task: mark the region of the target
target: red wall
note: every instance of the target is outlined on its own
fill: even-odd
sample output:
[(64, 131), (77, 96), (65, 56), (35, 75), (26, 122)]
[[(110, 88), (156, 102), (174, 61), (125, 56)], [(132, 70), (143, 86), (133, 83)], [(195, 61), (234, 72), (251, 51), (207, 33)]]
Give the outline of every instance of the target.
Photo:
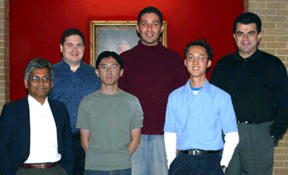
[(10, 87), (11, 101), (18, 100), (26, 95), (23, 80), (25, 67), (30, 60), (35, 57), (39, 57), (49, 60), (53, 65), (61, 60), (61, 56), (59, 47), (60, 43), (60, 38), (64, 30), (72, 27), (80, 29), (83, 33), (86, 39), (86, 53), (83, 61), (89, 64), (89, 21), (94, 20), (137, 20), (137, 16), (140, 10), (148, 6), (154, 6), (160, 10), (163, 14), (164, 18), (168, 23), (168, 48), (176, 51), (182, 55), (185, 46), (191, 41), (203, 37), (207, 38), (208, 42), (212, 47), (214, 51), (214, 60), (213, 65), (221, 57), (236, 50), (235, 49), (232, 34), (232, 25), (233, 21), (239, 14), (243, 12), (243, 0), (232, 1), (230, 0), (167, 0), (148, 0), (144, 1), (126, 0), (104, 0), (100, 1), (94, 0), (27, 0), (23, 1), (17, 0), (10, 0), (10, 71), (11, 82)]

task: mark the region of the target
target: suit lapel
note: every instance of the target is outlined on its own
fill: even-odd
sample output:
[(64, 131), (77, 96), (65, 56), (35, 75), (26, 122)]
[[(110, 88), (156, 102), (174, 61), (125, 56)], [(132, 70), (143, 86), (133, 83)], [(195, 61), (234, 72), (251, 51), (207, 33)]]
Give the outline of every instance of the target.
[(22, 132), (21, 134), (23, 135), (22, 140), (23, 145), (22, 149), (24, 154), (23, 153), (23, 157), (25, 157), (29, 155), (30, 149), (30, 118), (29, 107), (27, 95), (26, 97), (22, 99), (20, 105), (19, 104), (19, 109), (15, 109), (15, 110), (19, 110), (19, 112), (17, 112), (20, 116), (18, 117), (22, 119), (22, 124), (23, 124), (22, 128)]

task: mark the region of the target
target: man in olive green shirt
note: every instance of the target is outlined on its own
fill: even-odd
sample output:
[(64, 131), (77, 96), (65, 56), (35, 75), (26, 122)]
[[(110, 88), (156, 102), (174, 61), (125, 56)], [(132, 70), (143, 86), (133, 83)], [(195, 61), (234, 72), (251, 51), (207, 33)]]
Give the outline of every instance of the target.
[(118, 79), (122, 76), (124, 71), (122, 68), (123, 64), (120, 56), (114, 52), (105, 51), (100, 54), (96, 62), (96, 73), (102, 82), (102, 88), (93, 93), (84, 97), (81, 102), (78, 111), (77, 128), (80, 128), (81, 138), (81, 143), (86, 153), (85, 168), (85, 174), (100, 174), (113, 172), (131, 175), (131, 163), (130, 158), (140, 143), (141, 128), (143, 125), (143, 112), (138, 99), (134, 96), (122, 90), (118, 87)]

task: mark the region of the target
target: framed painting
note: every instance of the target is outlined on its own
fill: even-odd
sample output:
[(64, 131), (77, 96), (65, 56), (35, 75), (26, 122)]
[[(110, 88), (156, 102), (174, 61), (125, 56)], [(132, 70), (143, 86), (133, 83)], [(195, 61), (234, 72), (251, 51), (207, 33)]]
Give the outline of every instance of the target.
[[(99, 54), (104, 51), (114, 51), (119, 54), (127, 50), (128, 50), (137, 45), (140, 39), (137, 33), (136, 26), (138, 21), (90, 21), (90, 65), (95, 67), (96, 60)], [(163, 45), (163, 46), (167, 47), (167, 22), (163, 21), (164, 28), (160, 39)]]

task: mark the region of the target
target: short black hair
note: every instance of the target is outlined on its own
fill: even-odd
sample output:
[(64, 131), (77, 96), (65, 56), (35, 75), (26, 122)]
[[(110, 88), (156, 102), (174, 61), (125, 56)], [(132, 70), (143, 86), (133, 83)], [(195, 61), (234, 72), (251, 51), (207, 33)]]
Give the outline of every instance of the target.
[(121, 56), (115, 52), (111, 51), (103, 51), (102, 54), (101, 52), (97, 58), (96, 63), (96, 69), (99, 69), (99, 65), (100, 63), (103, 59), (111, 56), (112, 57), (117, 61), (120, 66), (120, 68), (121, 70), (123, 66), (123, 62)]
[(258, 15), (255, 14), (250, 12), (246, 12), (241, 14), (234, 20), (233, 27), (233, 33), (237, 32), (236, 31), (236, 28), (238, 23), (243, 24), (248, 24), (255, 23), (257, 31), (259, 34), (261, 31), (262, 24), (261, 20)]
[(205, 39), (201, 39), (203, 40), (199, 40), (193, 41), (188, 44), (187, 45), (184, 50), (184, 59), (187, 59), (187, 55), (188, 49), (192, 46), (201, 46), (205, 48), (208, 55), (208, 60), (211, 60), (212, 61), (213, 56), (213, 52), (212, 48), (208, 45)]
[(152, 13), (156, 14), (159, 18), (159, 20), (161, 24), (162, 27), (163, 23), (163, 17), (162, 13), (156, 8), (151, 6), (149, 7), (147, 7), (141, 10), (138, 15), (138, 26), (141, 20), (141, 18), (144, 14), (148, 13)]
[(42, 59), (38, 57), (37, 57), (33, 59), (28, 63), (28, 64), (25, 69), (24, 79), (28, 82), (29, 82), (29, 77), (32, 71), (36, 69), (47, 68), (49, 70), (51, 81), (55, 80), (54, 79), (54, 68), (50, 62), (46, 60)]
[(66, 37), (68, 37), (72, 35), (79, 35), (82, 39), (84, 45), (85, 47), (85, 39), (82, 33), (77, 29), (73, 28), (70, 28), (65, 31), (63, 33), (61, 37), (61, 44), (63, 47)]

